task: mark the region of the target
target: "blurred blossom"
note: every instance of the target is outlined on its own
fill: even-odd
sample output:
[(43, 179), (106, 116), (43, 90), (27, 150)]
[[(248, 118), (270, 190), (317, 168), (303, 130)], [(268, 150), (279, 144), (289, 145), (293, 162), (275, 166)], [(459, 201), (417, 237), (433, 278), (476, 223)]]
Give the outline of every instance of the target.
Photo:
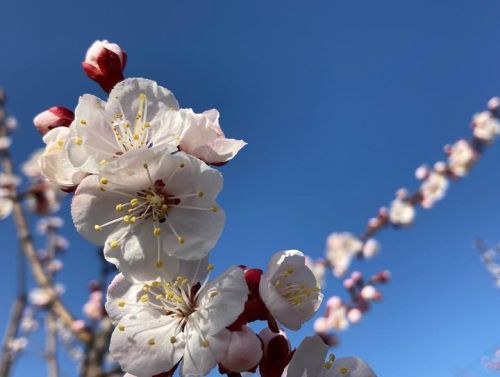
[(23, 316), (20, 325), (20, 327), (22, 331), (27, 333), (32, 332), (37, 330), (39, 326), (39, 324), (35, 317), (34, 311), (30, 308), (28, 308), (24, 311)]
[(40, 159), (43, 153), (44, 149), (39, 149), (33, 152), (28, 160), (22, 164), (21, 169), (24, 174), (28, 177), (34, 179), (40, 179), (41, 177)]
[(458, 177), (462, 177), (466, 175), (474, 163), (477, 159), (477, 154), (468, 141), (464, 140), (459, 140), (449, 148), (448, 167), (452, 174)]
[(345, 232), (341, 232), (339, 233), (333, 233), (327, 238), (326, 253), (326, 257), (333, 269), (335, 276), (339, 277), (345, 274), (351, 262), (352, 258), (356, 256), (356, 254), (362, 251), (363, 243), (351, 233)]
[(493, 141), (500, 132), (500, 123), (498, 119), (492, 116), (490, 112), (486, 111), (474, 115), (472, 123), (474, 137), (484, 142), (489, 143)]
[(54, 259), (50, 261), (47, 267), (49, 271), (53, 274), (57, 273), (62, 270), (63, 266), (63, 262), (61, 260), (57, 259)]
[(30, 211), (40, 215), (46, 215), (51, 214), (59, 210), (61, 201), (64, 194), (57, 186), (47, 181), (41, 181), (31, 186), (26, 196), (25, 204)]
[(447, 191), (449, 184), (449, 182), (445, 175), (436, 171), (432, 171), (426, 180), (424, 180), (420, 188), (420, 192), (422, 196), (422, 207), (427, 208), (427, 209), (432, 208), (435, 203), (440, 200), (443, 199)]
[(418, 180), (422, 180), (426, 179), (429, 173), (430, 173), (429, 168), (425, 165), (421, 165), (421, 166), (417, 168), (415, 172), (415, 176)]
[(14, 205), (13, 201), (8, 196), (8, 192), (6, 196), (6, 190), (4, 190), (0, 189), (0, 220), (3, 220), (7, 218), (11, 213), (13, 209)]
[(389, 214), (389, 218), (390, 222), (397, 226), (407, 226), (412, 224), (414, 220), (415, 216), (415, 210), (414, 206), (410, 203), (404, 200), (399, 199), (395, 199), (390, 205)]
[(370, 285), (367, 285), (363, 287), (361, 291), (361, 297), (365, 299), (366, 300), (372, 300), (376, 298), (377, 296), (377, 291), (374, 286)]
[(37, 227), (39, 234), (43, 235), (47, 234), (49, 230), (55, 230), (61, 228), (64, 224), (64, 220), (60, 217), (54, 216), (50, 216), (52, 217), (45, 217), (39, 220), (37, 224)]
[(364, 258), (368, 259), (373, 257), (378, 254), (380, 250), (380, 246), (379, 242), (374, 239), (368, 239), (363, 246), (362, 250)]
[(16, 118), (13, 116), (8, 116), (5, 121), (5, 126), (9, 132), (13, 132), (13, 131), (17, 130), (18, 126), (18, 122)]
[(28, 345), (28, 339), (24, 337), (18, 337), (20, 338), (9, 339), (7, 343), (7, 346), (10, 351), (14, 353), (17, 353), (24, 350)]
[(347, 317), (349, 321), (350, 322), (354, 324), (357, 323), (361, 321), (363, 315), (361, 311), (357, 308), (352, 308), (354, 309), (350, 309), (347, 313)]
[(9, 148), (10, 147), (12, 142), (10, 138), (6, 136), (1, 136), (0, 139), (0, 150), (4, 150)]
[(0, 171), (0, 187), (3, 188), (8, 189), (12, 189), (20, 185), (21, 181), (21, 178), (17, 176), (11, 174), (1, 173)]
[(47, 289), (41, 288), (33, 288), (29, 294), (29, 299), (32, 305), (39, 308), (44, 308), (51, 302), (51, 298), (52, 298), (50, 293)]

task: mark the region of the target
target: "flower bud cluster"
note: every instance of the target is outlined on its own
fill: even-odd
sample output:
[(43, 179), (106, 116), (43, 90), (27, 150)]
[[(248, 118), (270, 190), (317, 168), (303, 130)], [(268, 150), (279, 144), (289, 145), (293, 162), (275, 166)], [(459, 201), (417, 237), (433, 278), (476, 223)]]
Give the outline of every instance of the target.
[(338, 296), (333, 296), (328, 299), (325, 312), (322, 317), (316, 319), (314, 325), (315, 332), (326, 342), (332, 346), (338, 343), (337, 336), (331, 331), (339, 331), (346, 330), (350, 324), (355, 324), (361, 321), (364, 314), (368, 312), (373, 302), (378, 302), (382, 300), (382, 294), (378, 288), (379, 285), (387, 283), (391, 277), (389, 271), (380, 271), (367, 280), (365, 280), (359, 271), (354, 271), (351, 276), (343, 281), (343, 285), (349, 296), (349, 300), (344, 300)]

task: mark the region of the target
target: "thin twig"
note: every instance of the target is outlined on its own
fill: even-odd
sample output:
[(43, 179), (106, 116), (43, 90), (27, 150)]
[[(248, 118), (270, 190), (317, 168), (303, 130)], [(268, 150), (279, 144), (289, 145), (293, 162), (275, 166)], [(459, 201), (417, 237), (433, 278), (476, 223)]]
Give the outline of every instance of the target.
[(27, 299), (26, 298), (26, 294), (20, 294), (12, 305), (10, 320), (9, 321), (2, 348), (2, 353), (0, 365), (0, 377), (8, 377), (12, 368), (13, 363), (17, 355), (11, 351), (10, 345), (9, 343), (17, 337), (19, 326), (22, 319), (22, 315), (24, 310), (26, 306)]

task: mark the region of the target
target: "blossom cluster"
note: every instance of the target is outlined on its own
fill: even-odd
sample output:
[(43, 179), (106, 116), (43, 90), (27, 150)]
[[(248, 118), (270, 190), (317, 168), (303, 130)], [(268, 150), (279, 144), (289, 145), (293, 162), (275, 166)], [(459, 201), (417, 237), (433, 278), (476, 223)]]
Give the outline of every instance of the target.
[(369, 310), (372, 303), (382, 300), (382, 293), (376, 287), (389, 281), (391, 277), (389, 271), (380, 271), (365, 281), (360, 271), (354, 271), (351, 276), (343, 281), (343, 285), (349, 296), (349, 300), (344, 300), (339, 296), (333, 296), (328, 299), (326, 303), (326, 309), (322, 317), (317, 318), (314, 323), (314, 330), (326, 343), (333, 346), (337, 344), (338, 340), (333, 331), (341, 331), (345, 330), (352, 324), (360, 323), (365, 313)]
[[(219, 111), (213, 109), (198, 113), (189, 108), (182, 108), (171, 91), (148, 79), (123, 77), (128, 56), (119, 45), (105, 41), (96, 41), (89, 49), (82, 65), (85, 73), (109, 94), (106, 101), (88, 93), (81, 96), (75, 111), (56, 105), (36, 116), (34, 122), (46, 145), (44, 151), (37, 155), (42, 176), (64, 191), (73, 193), (71, 208), (72, 219), (78, 232), (89, 241), (103, 248), (104, 258), (120, 270), (107, 289), (104, 311), (101, 291), (93, 290), (83, 310), (90, 319), (99, 320), (106, 314), (115, 325), (110, 344), (111, 356), (129, 376), (148, 377), (167, 372), (170, 376), (179, 366), (181, 376), (204, 376), (217, 366), (221, 373), (236, 373), (259, 370), (262, 376), (279, 377), (288, 365), (288, 373), (300, 375), (368, 377), (375, 374), (362, 360), (355, 358), (334, 360), (333, 354), (325, 363), (327, 346), (320, 337), (306, 338), (294, 354), (284, 329), (297, 330), (316, 313), (323, 299), (319, 281), (303, 253), (297, 250), (280, 251), (272, 256), (266, 270), (235, 265), (212, 280), (213, 265), (209, 261), (209, 254), (221, 235), (225, 221), (225, 213), (216, 201), (223, 185), (222, 174), (216, 168), (230, 162), (246, 144), (243, 140), (227, 138), (221, 128)], [(248, 324), (263, 320), (268, 326), (257, 334)], [(37, 171), (35, 167), (29, 166), (24, 169)]]
[(339, 277), (345, 274), (354, 258), (365, 259), (371, 258), (379, 252), (380, 246), (373, 236), (381, 230), (390, 226), (396, 229), (413, 225), (418, 206), (430, 210), (436, 203), (444, 198), (449, 188), (450, 181), (457, 180), (466, 176), (484, 152), (485, 148), (493, 143), (500, 132), (500, 98), (494, 97), (488, 103), (488, 110), (475, 114), (471, 120), (472, 137), (468, 139), (461, 139), (444, 147), (444, 151), (447, 157), (446, 161), (438, 161), (430, 167), (426, 165), (419, 166), (415, 172), (415, 177), (421, 182), (419, 187), (413, 194), (403, 187), (397, 190), (395, 197), (388, 207), (380, 208), (377, 215), (369, 220), (365, 230), (359, 237), (347, 232), (333, 233), (326, 239), (326, 267), (330, 267), (335, 276)]

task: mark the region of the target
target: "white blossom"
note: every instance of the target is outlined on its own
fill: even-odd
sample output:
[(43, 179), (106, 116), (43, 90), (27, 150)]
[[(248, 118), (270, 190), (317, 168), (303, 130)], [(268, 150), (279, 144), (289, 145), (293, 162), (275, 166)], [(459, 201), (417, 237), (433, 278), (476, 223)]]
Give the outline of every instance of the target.
[(164, 122), (166, 123), (180, 126), (181, 131), (179, 148), (183, 151), (199, 158), (209, 164), (222, 164), (227, 162), (233, 158), (238, 152), (242, 148), (246, 145), (245, 141), (226, 138), (219, 124), (219, 112), (214, 109), (206, 111), (200, 114), (194, 113), (192, 109), (182, 109), (177, 112), (166, 112)]
[(412, 204), (407, 201), (402, 199), (397, 198), (390, 204), (389, 215), (389, 219), (392, 224), (399, 226), (407, 226), (413, 223), (416, 213), (415, 208)]
[(75, 168), (88, 173), (98, 173), (100, 167), (104, 164), (118, 159), (133, 151), (162, 146), (164, 154), (176, 150), (179, 143), (181, 131), (178, 124), (166, 124), (163, 119), (166, 112), (178, 110), (178, 103), (174, 96), (169, 90), (158, 85), (154, 81), (138, 78), (131, 78), (118, 83), (111, 92), (107, 102), (88, 94), (81, 96), (75, 112), (75, 120), (69, 128), (71, 135), (66, 147), (69, 159)]
[(51, 130), (44, 135), (43, 140), (46, 145), (45, 151), (40, 158), (40, 165), (42, 173), (48, 180), (64, 189), (68, 189), (78, 185), (83, 178), (85, 177), (86, 173), (81, 171), (73, 166), (67, 156), (66, 146), (72, 142), (72, 131), (66, 127), (58, 127)]
[(122, 274), (117, 275), (108, 289), (106, 309), (116, 327), (112, 335), (110, 349), (113, 359), (119, 363), (124, 371), (139, 376), (149, 376), (170, 370), (182, 359), (181, 376), (193, 375), (198, 376), (206, 375), (220, 360), (227, 350), (230, 334), (226, 327), (233, 323), (243, 311), (248, 292), (242, 269), (237, 267), (231, 268), (216, 280), (208, 283), (208, 276), (200, 282), (203, 260), (198, 263), (184, 262), (179, 271), (188, 272), (173, 278), (172, 272), (162, 268), (162, 277), (145, 284), (126, 279)]
[(473, 131), (474, 137), (481, 140), (485, 142), (492, 142), (500, 132), (500, 123), (498, 119), (492, 116), (490, 112), (484, 111), (485, 112), (478, 113), (474, 115), (472, 123), (473, 125)]
[(284, 326), (293, 330), (299, 329), (305, 321), (309, 320), (315, 313), (318, 309), (322, 301), (323, 297), (314, 274), (306, 264), (304, 254), (296, 250), (288, 250), (274, 254), (268, 265), (268, 270), (262, 275), (259, 286), (259, 290), (261, 298), (273, 317)]
[(422, 206), (425, 208), (430, 208), (438, 201), (444, 198), (448, 188), (449, 182), (447, 178), (444, 174), (434, 171), (430, 173), (427, 179), (423, 181), (420, 188), (420, 192), (422, 196)]
[(171, 255), (178, 258), (195, 260), (206, 256), (219, 237), (223, 227), (225, 218), (224, 212), (215, 204), (215, 199), (222, 187), (222, 175), (201, 161), (182, 152), (173, 155), (167, 154), (160, 148), (129, 154), (103, 167), (99, 175), (90, 175), (83, 180), (76, 191), (72, 204), (72, 217), (78, 231), (91, 242), (105, 245), (104, 252), (107, 259), (118, 266), (123, 273), (138, 279), (150, 279), (150, 271), (164, 263), (163, 257)]
[(345, 274), (354, 256), (358, 253), (362, 251), (363, 244), (360, 240), (350, 233), (346, 232), (341, 232), (339, 233), (333, 233), (328, 237), (327, 242), (326, 258), (330, 263), (332, 265), (335, 276), (339, 277)]
[(323, 342), (319, 336), (305, 337), (295, 352), (287, 371), (287, 377), (377, 377), (371, 369), (364, 361), (357, 357), (336, 358), (333, 354), (330, 354), (326, 362), (325, 360), (329, 347)]
[(465, 140), (459, 140), (454, 144), (450, 147), (448, 159), (448, 167), (453, 174), (458, 177), (462, 177), (466, 175), (472, 166), (475, 162), (477, 158), (477, 154), (470, 144)]

